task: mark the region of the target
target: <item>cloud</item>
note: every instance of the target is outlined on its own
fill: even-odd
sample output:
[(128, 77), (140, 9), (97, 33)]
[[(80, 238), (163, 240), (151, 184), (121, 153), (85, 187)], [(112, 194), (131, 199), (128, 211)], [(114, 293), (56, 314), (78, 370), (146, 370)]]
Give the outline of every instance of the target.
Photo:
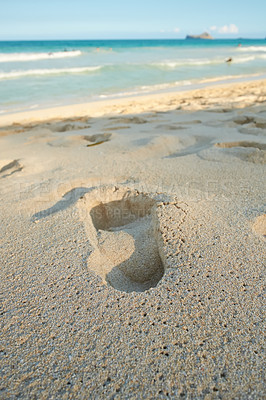
[(216, 31), (217, 30), (217, 26), (211, 26), (210, 29), (212, 31)]
[(181, 32), (180, 31), (180, 28), (176, 27), (178, 28), (174, 28), (174, 32), (177, 33)]
[(222, 34), (234, 33), (238, 33), (239, 31), (238, 27), (234, 24), (229, 24), (231, 25), (225, 25), (222, 27), (218, 29), (218, 32)]

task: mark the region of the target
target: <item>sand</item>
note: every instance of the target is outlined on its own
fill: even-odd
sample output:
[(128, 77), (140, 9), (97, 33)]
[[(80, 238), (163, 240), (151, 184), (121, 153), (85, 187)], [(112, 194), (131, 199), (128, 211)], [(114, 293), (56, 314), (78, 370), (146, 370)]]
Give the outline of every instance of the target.
[(263, 300), (266, 228), (265, 198), (266, 126), (266, 81), (254, 81), (185, 92), (161, 94), (0, 116), (1, 288), (2, 297), (1, 322), (2, 340), (0, 350), (2, 375), (0, 393), (2, 399), (233, 399), (262, 399), (265, 395), (263, 373)]

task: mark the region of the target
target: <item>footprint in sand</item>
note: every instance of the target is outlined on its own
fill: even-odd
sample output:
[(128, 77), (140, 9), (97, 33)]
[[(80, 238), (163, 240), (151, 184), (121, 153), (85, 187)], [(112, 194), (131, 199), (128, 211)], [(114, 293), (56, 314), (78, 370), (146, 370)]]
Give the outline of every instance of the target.
[(244, 126), (242, 126), (238, 128), (238, 132), (245, 135), (260, 136), (264, 136), (266, 135), (266, 131), (253, 126), (253, 124), (252, 123), (250, 127), (250, 125)]
[(244, 161), (250, 162), (256, 164), (260, 164), (262, 165), (266, 163), (266, 144), (257, 142), (241, 141), (236, 141), (234, 142), (223, 142), (215, 143), (209, 148), (201, 152), (200, 157), (205, 160), (217, 162), (230, 162), (231, 157), (235, 157), (240, 159)]
[(187, 127), (184, 127), (180, 125), (174, 125), (164, 124), (160, 124), (155, 127), (155, 129), (164, 130), (172, 131), (181, 130), (187, 129)]
[(109, 124), (111, 121), (111, 124), (125, 124), (123, 125), (132, 124), (144, 124), (148, 122), (146, 119), (139, 117), (134, 116), (130, 117), (123, 117), (119, 118), (117, 117), (113, 117), (109, 118)]
[(188, 155), (197, 154), (203, 150), (207, 149), (212, 146), (211, 145), (211, 141), (214, 139), (212, 137), (208, 137), (197, 136), (193, 137), (194, 143), (191, 145), (172, 153), (168, 156), (165, 158), (170, 158), (183, 157)]
[(238, 125), (244, 125), (249, 124), (254, 122), (254, 117), (250, 116), (246, 116), (242, 115), (240, 116), (238, 116), (233, 119), (233, 122)]
[(55, 132), (61, 133), (78, 130), (87, 129), (91, 127), (87, 122), (87, 119), (79, 118), (75, 119), (69, 119), (62, 122), (60, 121), (52, 121), (42, 125), (50, 130), (50, 131)]
[(107, 142), (111, 139), (112, 135), (112, 133), (102, 133), (104, 134), (86, 135), (76, 135), (68, 136), (61, 138), (57, 139), (47, 143), (49, 146), (56, 147), (69, 147), (82, 144), (82, 145), (86, 144), (86, 147), (90, 147), (98, 145)]
[(254, 124), (255, 127), (262, 129), (266, 129), (266, 119), (250, 115), (246, 116), (244, 114), (233, 119), (233, 122), (238, 125), (241, 125)]
[(255, 219), (255, 220), (252, 228), (255, 233), (264, 237), (265, 239), (266, 237), (266, 214), (264, 214), (259, 216)]
[(266, 119), (253, 116), (246, 116), (242, 115), (237, 117), (233, 119), (234, 124), (238, 125), (240, 126), (238, 130), (239, 132), (244, 134), (259, 135), (265, 135), (266, 123)]
[(251, 162), (255, 164), (266, 164), (266, 144), (254, 142), (242, 141), (238, 141), (236, 142), (225, 142), (215, 143), (209, 152), (202, 153), (201, 156), (204, 159), (210, 161), (226, 161), (225, 155), (229, 158), (233, 156), (241, 159), (241, 160)]
[(130, 126), (128, 125), (122, 126), (124, 125), (119, 126), (109, 127), (109, 125), (107, 125), (106, 128), (106, 130), (112, 131), (123, 130), (130, 129)]
[(145, 159), (157, 157), (166, 157), (172, 154), (173, 149), (180, 148), (180, 139), (173, 135), (168, 135), (163, 135), (151, 137), (147, 137), (134, 139), (130, 143), (134, 146), (126, 153), (131, 157), (141, 159)]
[(33, 130), (36, 126), (35, 124), (30, 124), (24, 125), (16, 123), (15, 123), (10, 126), (2, 127), (0, 129), (0, 137), (9, 136), (9, 135), (18, 134), (26, 132)]
[(266, 164), (266, 144), (254, 142), (242, 141), (237, 142), (229, 142), (215, 143), (215, 147), (223, 149), (227, 149), (228, 152), (233, 151), (232, 155), (236, 156), (244, 161), (251, 162), (255, 164)]
[(14, 123), (13, 125), (5, 127), (0, 127), (0, 137), (32, 131), (36, 129), (40, 130), (46, 130), (48, 134), (49, 132), (58, 133), (62, 133), (70, 131), (74, 131), (83, 129), (87, 129), (91, 127), (87, 122), (87, 119), (77, 118), (79, 119), (74, 119), (66, 120), (62, 122), (60, 121), (44, 122), (25, 124)]
[(23, 167), (19, 162), (19, 160), (0, 160), (0, 177), (3, 178), (4, 178), (22, 170), (23, 168)]
[(87, 233), (93, 250), (88, 259), (88, 267), (103, 279), (103, 281), (118, 290), (128, 292), (141, 292), (156, 286), (164, 274), (164, 265), (159, 250), (160, 246), (156, 237), (156, 201), (144, 193), (126, 188), (105, 187), (97, 189), (85, 194), (79, 202), (79, 208), (84, 219)]
[(101, 144), (110, 140), (112, 135), (112, 133), (106, 133), (102, 134), (98, 134), (87, 136), (83, 136), (83, 139), (90, 142), (91, 143), (87, 144), (87, 147), (89, 147)]

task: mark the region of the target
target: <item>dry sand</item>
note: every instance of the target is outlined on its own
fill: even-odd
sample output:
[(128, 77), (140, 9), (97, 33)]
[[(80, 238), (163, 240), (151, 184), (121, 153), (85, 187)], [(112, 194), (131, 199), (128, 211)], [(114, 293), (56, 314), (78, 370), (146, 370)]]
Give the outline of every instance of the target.
[(266, 81), (213, 87), (191, 92), (165, 94), (8, 115), (0, 118), (1, 285), (2, 300), (1, 321), (2, 340), (0, 350), (2, 377), (0, 391), (1, 399), (260, 399), (265, 396), (263, 374), (263, 298), (266, 226), (265, 205), (266, 117)]

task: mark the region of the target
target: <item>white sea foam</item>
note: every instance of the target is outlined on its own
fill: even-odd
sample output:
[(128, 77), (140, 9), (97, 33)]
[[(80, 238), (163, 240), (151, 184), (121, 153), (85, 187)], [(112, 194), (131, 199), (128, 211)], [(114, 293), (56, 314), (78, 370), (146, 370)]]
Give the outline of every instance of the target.
[[(224, 64), (226, 60), (227, 59), (221, 58), (218, 58), (214, 59), (185, 59), (178, 61), (165, 61), (160, 63), (156, 63), (150, 64), (154, 67), (165, 69), (175, 69), (179, 67), (190, 66), (196, 66), (213, 65)], [(264, 54), (259, 54), (255, 55), (247, 55), (232, 57), (232, 61), (235, 63), (245, 63), (258, 59), (266, 59), (266, 55)]]
[(257, 58), (254, 56), (248, 56), (246, 57), (239, 57), (233, 58), (233, 61), (236, 63), (244, 63), (255, 60)]
[(46, 53), (0, 53), (0, 62), (12, 62), (31, 61), (49, 59), (57, 59), (62, 58), (75, 57), (79, 56), (83, 53), (82, 52), (78, 50), (75, 50), (71, 51), (52, 52)]
[[(179, 87), (188, 86), (192, 84), (192, 82), (187, 80), (182, 80), (184, 81), (179, 81), (171, 83), (157, 84), (153, 85), (149, 85), (138, 87), (134, 90), (130, 92), (120, 92), (113, 95), (112, 96), (118, 97), (123, 96), (138, 95), (155, 92), (159, 92), (162, 91), (176, 87)], [(103, 95), (99, 97), (108, 97), (108, 95)]]
[(208, 78), (197, 81), (201, 84), (208, 83), (212, 83), (222, 81), (226, 81), (242, 79), (249, 79), (261, 76), (260, 74), (240, 74), (238, 75), (232, 75), (220, 76), (212, 78)]
[(171, 89), (177, 87), (182, 87), (192, 85), (192, 81), (184, 80), (183, 81), (179, 81), (171, 83), (160, 84), (141, 86), (142, 87), (137, 87), (131, 91), (127, 91), (119, 92), (112, 94), (103, 94), (99, 95), (99, 98), (111, 98), (124, 97), (141, 95), (154, 92), (158, 92)]
[(188, 86), (192, 84), (192, 82), (188, 80), (181, 80), (183, 81), (172, 82), (174, 83), (157, 84), (153, 85), (141, 86), (141, 90), (144, 91), (158, 91), (179, 86)]
[(240, 74), (238, 75), (231, 75), (219, 76), (212, 78), (201, 79), (183, 80), (170, 83), (151, 85), (147, 86), (143, 86), (135, 91), (136, 94), (148, 93), (160, 91), (167, 91), (176, 88), (183, 88), (187, 86), (192, 86), (196, 87), (198, 85), (229, 81), (235, 80), (250, 79), (262, 76), (259, 74)]
[(266, 54), (260, 54), (258, 55), (254, 55), (254, 56), (252, 55), (244, 57), (239, 57), (233, 58), (233, 62), (234, 61), (238, 63), (243, 63), (255, 60), (262, 59), (266, 59)]
[(99, 66), (93, 66), (89, 67), (70, 68), (56, 69), (40, 69), (32, 70), (18, 71), (4, 72), (0, 72), (0, 80), (15, 79), (16, 79), (29, 76), (33, 76), (54, 75), (75, 74), (76, 74), (93, 72), (101, 69), (103, 67)]
[(266, 52), (266, 46), (249, 46), (245, 47), (238, 47), (237, 50), (243, 52)]
[(197, 66), (215, 64), (219, 64), (224, 62), (224, 59), (218, 58), (220, 59), (185, 59), (178, 61), (166, 61), (159, 63), (153, 63), (152, 65), (155, 67), (163, 68), (168, 69), (173, 69), (177, 67), (188, 66)]
[(98, 97), (101, 98), (108, 98), (125, 97), (133, 95), (135, 96), (138, 95), (151, 93), (155, 92), (168, 91), (176, 88), (181, 89), (187, 86), (192, 86), (197, 87), (197, 85), (207, 84), (230, 81), (235, 80), (250, 79), (255, 78), (261, 76), (260, 74), (242, 74), (237, 75), (233, 75), (219, 76), (212, 78), (201, 79), (185, 80), (162, 84), (148, 85), (139, 87), (129, 92), (125, 91), (126, 92), (120, 92), (113, 94), (103, 94)]

